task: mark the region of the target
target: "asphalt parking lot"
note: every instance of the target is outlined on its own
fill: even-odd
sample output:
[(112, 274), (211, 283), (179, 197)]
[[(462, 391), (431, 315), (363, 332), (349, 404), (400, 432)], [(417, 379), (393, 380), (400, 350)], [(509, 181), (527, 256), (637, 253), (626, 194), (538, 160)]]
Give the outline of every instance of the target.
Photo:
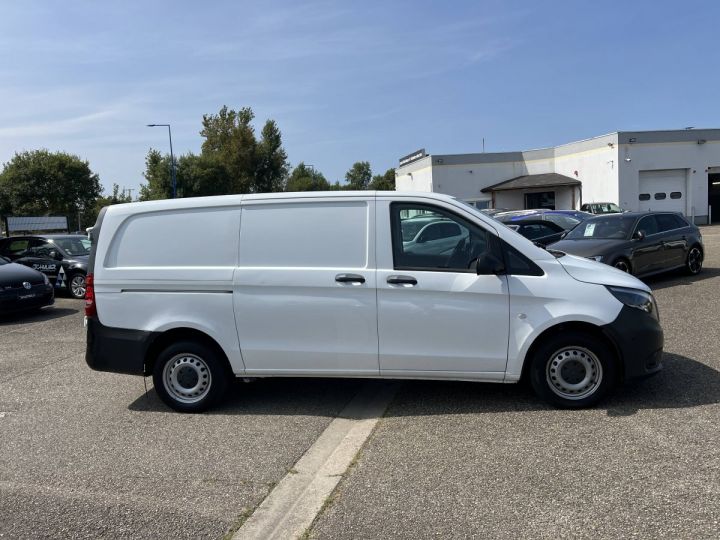
[[(720, 329), (720, 227), (703, 229), (708, 253), (703, 274), (693, 279), (675, 274), (649, 280), (657, 296), (666, 337), (665, 371), (654, 378), (621, 390), (595, 410), (565, 411), (546, 407), (526, 387), (446, 382), (404, 382), (386, 414), (306, 535), (318, 538), (443, 537), (572, 538), (717, 538), (720, 534)], [(78, 538), (217, 538), (236, 528), (282, 478), (362, 385), (359, 381), (300, 379), (239, 383), (225, 404), (207, 415), (182, 415), (169, 411), (150, 390), (146, 395), (142, 378), (93, 372), (85, 365), (81, 302), (59, 297), (55, 307), (39, 315), (0, 319), (0, 496), (0, 536), (11, 538), (67, 537)]]

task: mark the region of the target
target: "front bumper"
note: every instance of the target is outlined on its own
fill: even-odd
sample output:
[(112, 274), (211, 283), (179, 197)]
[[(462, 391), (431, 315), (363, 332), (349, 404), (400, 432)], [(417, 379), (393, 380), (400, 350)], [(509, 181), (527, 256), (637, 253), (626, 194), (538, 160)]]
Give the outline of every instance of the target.
[(26, 311), (49, 306), (54, 304), (54, 288), (50, 285), (42, 285), (34, 285), (30, 290), (23, 289), (19, 290), (9, 290), (0, 292), (0, 314)]
[(105, 326), (95, 317), (87, 317), (86, 322), (87, 333), (86, 360), (87, 365), (94, 370), (127, 374), (146, 375), (145, 368), (145, 358), (152, 341), (157, 336), (154, 332), (117, 328)]
[(617, 317), (612, 323), (602, 327), (605, 334), (615, 345), (624, 368), (623, 376), (626, 381), (643, 378), (654, 374), (662, 370), (663, 344), (664, 340), (663, 331), (659, 323), (655, 318), (639, 309), (624, 306)]

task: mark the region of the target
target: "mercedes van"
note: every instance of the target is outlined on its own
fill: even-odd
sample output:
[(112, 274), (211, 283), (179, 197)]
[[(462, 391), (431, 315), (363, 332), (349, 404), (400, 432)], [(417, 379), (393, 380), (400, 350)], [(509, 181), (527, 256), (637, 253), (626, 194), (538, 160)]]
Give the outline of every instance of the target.
[(375, 192), (310, 192), (179, 199), (114, 205), (103, 209), (91, 234), (92, 246), (86, 283), (87, 364), (95, 370), (150, 376), (162, 401), (180, 412), (202, 412), (220, 399), (232, 377), (355, 377), (454, 380), (512, 383), (528, 378), (538, 395), (556, 406), (575, 408), (592, 406), (620, 382), (649, 375), (661, 369), (663, 338), (656, 303), (648, 287), (631, 275), (594, 261), (542, 248), (477, 210), (450, 197), (431, 193)]

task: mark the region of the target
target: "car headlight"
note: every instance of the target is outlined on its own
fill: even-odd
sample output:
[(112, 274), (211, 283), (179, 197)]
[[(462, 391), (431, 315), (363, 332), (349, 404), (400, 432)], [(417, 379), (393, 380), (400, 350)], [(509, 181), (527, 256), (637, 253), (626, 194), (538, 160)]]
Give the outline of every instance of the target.
[(47, 275), (45, 274), (43, 274), (44, 282), (45, 285), (48, 285), (49, 283), (49, 279)]
[(590, 256), (585, 258), (593, 260), (597, 262), (602, 262), (603, 258), (603, 256)]
[(652, 294), (642, 290), (630, 288), (610, 286), (606, 286), (609, 292), (618, 300), (625, 305), (637, 309), (641, 310), (649, 314), (659, 321), (659, 314), (656, 302)]

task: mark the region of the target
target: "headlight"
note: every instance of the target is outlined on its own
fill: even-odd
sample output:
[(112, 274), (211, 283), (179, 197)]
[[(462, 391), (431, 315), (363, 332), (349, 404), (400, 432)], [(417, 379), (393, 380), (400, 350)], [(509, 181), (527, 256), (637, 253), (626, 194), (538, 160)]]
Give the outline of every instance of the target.
[(45, 274), (43, 274), (44, 282), (45, 285), (48, 285), (49, 283), (49, 279), (47, 275)]
[(593, 260), (597, 262), (602, 262), (603, 258), (603, 256), (590, 256), (586, 258)]
[(652, 294), (642, 290), (622, 287), (606, 286), (610, 293), (618, 300), (625, 305), (634, 308), (639, 309), (649, 314), (659, 321), (659, 315), (656, 302)]

